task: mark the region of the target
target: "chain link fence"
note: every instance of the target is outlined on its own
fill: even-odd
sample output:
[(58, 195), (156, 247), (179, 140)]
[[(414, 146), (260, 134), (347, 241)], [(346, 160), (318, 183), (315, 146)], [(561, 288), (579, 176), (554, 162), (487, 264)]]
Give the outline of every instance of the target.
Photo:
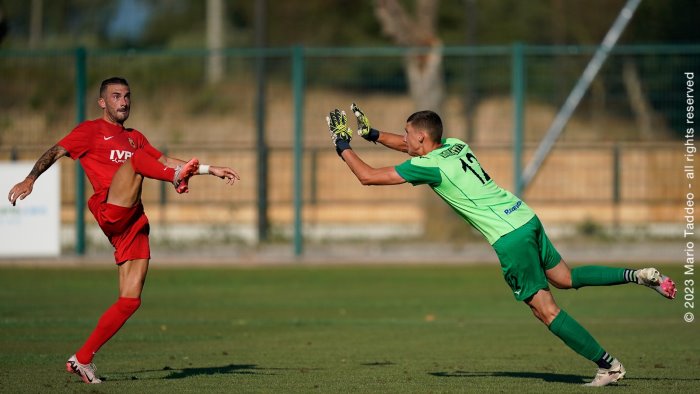
[[(132, 112), (127, 125), (143, 132), (153, 144), (171, 156), (234, 167), (242, 174), (242, 181), (231, 188), (213, 179), (195, 178), (190, 194), (180, 197), (165, 184), (146, 180), (143, 196), (151, 221), (171, 226), (203, 226), (254, 242), (259, 209), (269, 219), (271, 239), (290, 239), (298, 213), (306, 239), (348, 235), (341, 228), (359, 237), (369, 231), (391, 238), (421, 236), (434, 199), (407, 184), (396, 187), (363, 187), (353, 177), (331, 147), (325, 124), (325, 114), (336, 107), (348, 110), (353, 100), (363, 108), (377, 129), (402, 133), (406, 118), (416, 109), (409, 93), (403, 66), (409, 48), (302, 48), (303, 80), (293, 74), (294, 52), (291, 48), (223, 50), (226, 73), (221, 81), (207, 82), (207, 50), (119, 51), (87, 51), (84, 76), (76, 65), (76, 54), (71, 51), (0, 51), (0, 161), (33, 160), (75, 126), (80, 103), (85, 103), (84, 118), (100, 117), (96, 102), (100, 80), (116, 75), (129, 79), (132, 92)], [(548, 160), (522, 197), (549, 223), (575, 225), (588, 220), (607, 225), (636, 225), (678, 222), (688, 186), (683, 173), (685, 146), (684, 123), (686, 94), (684, 73), (700, 69), (700, 46), (665, 46), (618, 47), (614, 50), (582, 102)], [(443, 72), (446, 95), (440, 110), (447, 135), (466, 139), (494, 180), (505, 188), (513, 189), (513, 104), (524, 105), (524, 159), (526, 163), (595, 49), (591, 47), (523, 47), (526, 86), (524, 103), (512, 103), (512, 46), (497, 47), (448, 47), (443, 50)], [(62, 222), (69, 227), (75, 220), (75, 162), (65, 159), (60, 162), (62, 177)], [(359, 140), (352, 145), (372, 166), (395, 165), (408, 158)], [(261, 149), (267, 153), (266, 175), (258, 173)], [(267, 202), (261, 205), (258, 182), (264, 182)], [(301, 179), (301, 198), (295, 200), (294, 179)], [(301, 143), (303, 155), (295, 159), (293, 144)], [(76, 91), (76, 80), (86, 80), (85, 91)], [(256, 81), (259, 69), (264, 66), (264, 81)], [(295, 160), (300, 160), (302, 172), (295, 173)], [(264, 127), (263, 144), (257, 132)]]

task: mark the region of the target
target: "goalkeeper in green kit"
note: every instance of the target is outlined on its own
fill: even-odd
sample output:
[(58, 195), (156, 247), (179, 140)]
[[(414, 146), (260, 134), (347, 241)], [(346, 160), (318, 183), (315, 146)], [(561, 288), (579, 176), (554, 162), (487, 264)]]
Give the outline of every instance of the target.
[(407, 118), (404, 135), (379, 131), (373, 128), (364, 113), (353, 103), (351, 109), (358, 122), (358, 134), (365, 139), (408, 154), (412, 158), (394, 167), (373, 168), (360, 159), (350, 146), (353, 131), (348, 127), (346, 112), (336, 109), (329, 114), (327, 121), (336, 151), (363, 185), (394, 185), (408, 182), (414, 185), (428, 185), (467, 222), (481, 232), (497, 253), (505, 280), (510, 287), (516, 300), (525, 302), (531, 309), (534, 315), (575, 352), (597, 364), (598, 372), (588, 386), (604, 386), (622, 379), (626, 371), (619, 361), (604, 350), (589, 332), (557, 305), (549, 289), (549, 284), (560, 289), (576, 289), (586, 286), (606, 286), (630, 283), (644, 285), (655, 290), (666, 298), (673, 299), (676, 293), (675, 283), (654, 268), (631, 269), (595, 266), (584, 266), (570, 269), (549, 240), (540, 221), (533, 211), (518, 197), (498, 186), (481, 166), (469, 146), (457, 138), (443, 138), (441, 118), (433, 111), (418, 111)]

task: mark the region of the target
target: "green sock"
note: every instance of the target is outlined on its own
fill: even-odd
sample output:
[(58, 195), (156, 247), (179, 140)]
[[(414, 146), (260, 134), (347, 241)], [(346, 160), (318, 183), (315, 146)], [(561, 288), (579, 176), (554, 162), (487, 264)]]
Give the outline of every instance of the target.
[(623, 284), (637, 281), (636, 274), (636, 270), (621, 268), (598, 266), (582, 266), (571, 270), (572, 287), (576, 289), (586, 286), (603, 286)]
[(555, 318), (549, 326), (549, 330), (563, 341), (568, 346), (577, 353), (586, 358), (594, 362), (598, 362), (606, 353), (597, 341), (592, 337), (590, 333), (575, 320), (568, 315), (564, 310), (560, 310), (559, 314)]

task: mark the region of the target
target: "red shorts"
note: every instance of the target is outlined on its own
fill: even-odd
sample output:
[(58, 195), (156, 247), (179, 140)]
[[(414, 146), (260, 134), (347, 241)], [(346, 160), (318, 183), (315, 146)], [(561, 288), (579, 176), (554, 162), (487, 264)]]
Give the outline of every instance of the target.
[(93, 195), (88, 202), (89, 208), (104, 233), (115, 248), (114, 256), (116, 264), (121, 264), (128, 260), (145, 259), (150, 259), (149, 232), (150, 226), (141, 201), (132, 207), (123, 207), (106, 203), (106, 192), (99, 195)]

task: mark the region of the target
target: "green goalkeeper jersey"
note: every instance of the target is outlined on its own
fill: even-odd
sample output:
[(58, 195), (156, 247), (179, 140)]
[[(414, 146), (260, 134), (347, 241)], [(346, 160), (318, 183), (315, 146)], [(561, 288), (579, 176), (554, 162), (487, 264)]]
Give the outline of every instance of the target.
[(430, 152), (425, 156), (415, 157), (395, 167), (399, 175), (413, 185), (427, 184), (461, 216), (484, 235), (490, 244), (494, 244), (500, 237), (518, 228), (533, 218), (534, 212), (522, 201), (508, 191), (498, 186), (483, 169), (467, 144), (456, 138), (442, 139), (442, 146)]

